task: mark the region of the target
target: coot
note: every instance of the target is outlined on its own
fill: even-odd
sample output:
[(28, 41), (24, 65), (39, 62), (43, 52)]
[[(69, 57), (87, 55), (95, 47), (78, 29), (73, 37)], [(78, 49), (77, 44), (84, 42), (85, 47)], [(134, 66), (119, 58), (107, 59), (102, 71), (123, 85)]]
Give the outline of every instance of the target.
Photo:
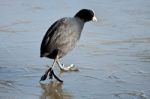
[(83, 28), (85, 23), (91, 21), (97, 21), (94, 11), (89, 9), (81, 9), (80, 11), (76, 13), (74, 17), (68, 17), (62, 18), (53, 23), (46, 33), (43, 39), (41, 44), (40, 55), (42, 57), (46, 57), (52, 59), (54, 59), (54, 61), (52, 65), (47, 71), (41, 78), (42, 81), (46, 79), (48, 74), (51, 79), (53, 78), (53, 75), (58, 81), (62, 82), (55, 74), (53, 70), (53, 68), (55, 65), (55, 63), (57, 63), (60, 69), (64, 71), (77, 70), (72, 63), (69, 67), (67, 67), (60, 63), (59, 59), (63, 57), (70, 51), (74, 48), (76, 44), (79, 39)]

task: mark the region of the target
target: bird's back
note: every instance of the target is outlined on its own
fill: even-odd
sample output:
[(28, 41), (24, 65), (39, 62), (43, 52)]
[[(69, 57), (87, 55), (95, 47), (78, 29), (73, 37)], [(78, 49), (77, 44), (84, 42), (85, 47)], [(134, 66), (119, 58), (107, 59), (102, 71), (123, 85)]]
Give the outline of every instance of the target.
[(41, 57), (48, 57), (52, 59), (54, 59), (57, 54), (59, 58), (63, 57), (65, 55), (71, 50), (75, 47), (76, 44), (80, 37), (82, 29), (83, 29), (84, 23), (85, 22), (81, 22), (83, 21), (77, 18), (63, 18), (57, 21), (49, 28), (44, 37), (41, 45)]

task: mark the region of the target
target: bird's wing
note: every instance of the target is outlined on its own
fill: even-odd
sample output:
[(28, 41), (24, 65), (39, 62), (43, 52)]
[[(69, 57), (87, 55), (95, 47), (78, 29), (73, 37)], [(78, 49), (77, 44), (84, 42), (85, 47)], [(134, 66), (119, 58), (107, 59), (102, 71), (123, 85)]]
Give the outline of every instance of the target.
[(61, 18), (63, 19), (58, 20), (54, 23), (53, 23), (49, 29), (47, 31), (45, 35), (41, 44), (41, 55), (47, 53), (45, 52), (49, 52), (50, 45), (49, 45), (51, 42), (53, 36), (58, 29), (59, 31), (59, 27), (60, 29), (62, 25), (63, 26), (65, 18)]

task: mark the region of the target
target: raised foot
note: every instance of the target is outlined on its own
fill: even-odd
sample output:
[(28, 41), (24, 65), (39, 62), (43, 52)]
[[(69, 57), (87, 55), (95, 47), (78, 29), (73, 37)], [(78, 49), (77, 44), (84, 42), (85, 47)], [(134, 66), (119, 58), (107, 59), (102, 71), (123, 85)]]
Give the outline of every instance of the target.
[(64, 66), (64, 65), (63, 63), (61, 69), (60, 67), (61, 70), (66, 72), (71, 71), (79, 71), (78, 67), (77, 69), (76, 66), (73, 64), (72, 64), (69, 66)]

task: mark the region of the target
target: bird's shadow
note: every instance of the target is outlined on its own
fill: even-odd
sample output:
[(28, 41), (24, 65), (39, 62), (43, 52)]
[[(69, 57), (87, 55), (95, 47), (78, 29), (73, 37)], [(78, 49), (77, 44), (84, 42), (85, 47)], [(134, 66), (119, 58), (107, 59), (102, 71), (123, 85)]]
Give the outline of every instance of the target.
[(57, 81), (51, 81), (47, 84), (44, 84), (40, 83), (40, 85), (43, 91), (42, 96), (41, 94), (40, 99), (72, 99), (72, 95), (63, 89), (63, 83), (61, 83)]

